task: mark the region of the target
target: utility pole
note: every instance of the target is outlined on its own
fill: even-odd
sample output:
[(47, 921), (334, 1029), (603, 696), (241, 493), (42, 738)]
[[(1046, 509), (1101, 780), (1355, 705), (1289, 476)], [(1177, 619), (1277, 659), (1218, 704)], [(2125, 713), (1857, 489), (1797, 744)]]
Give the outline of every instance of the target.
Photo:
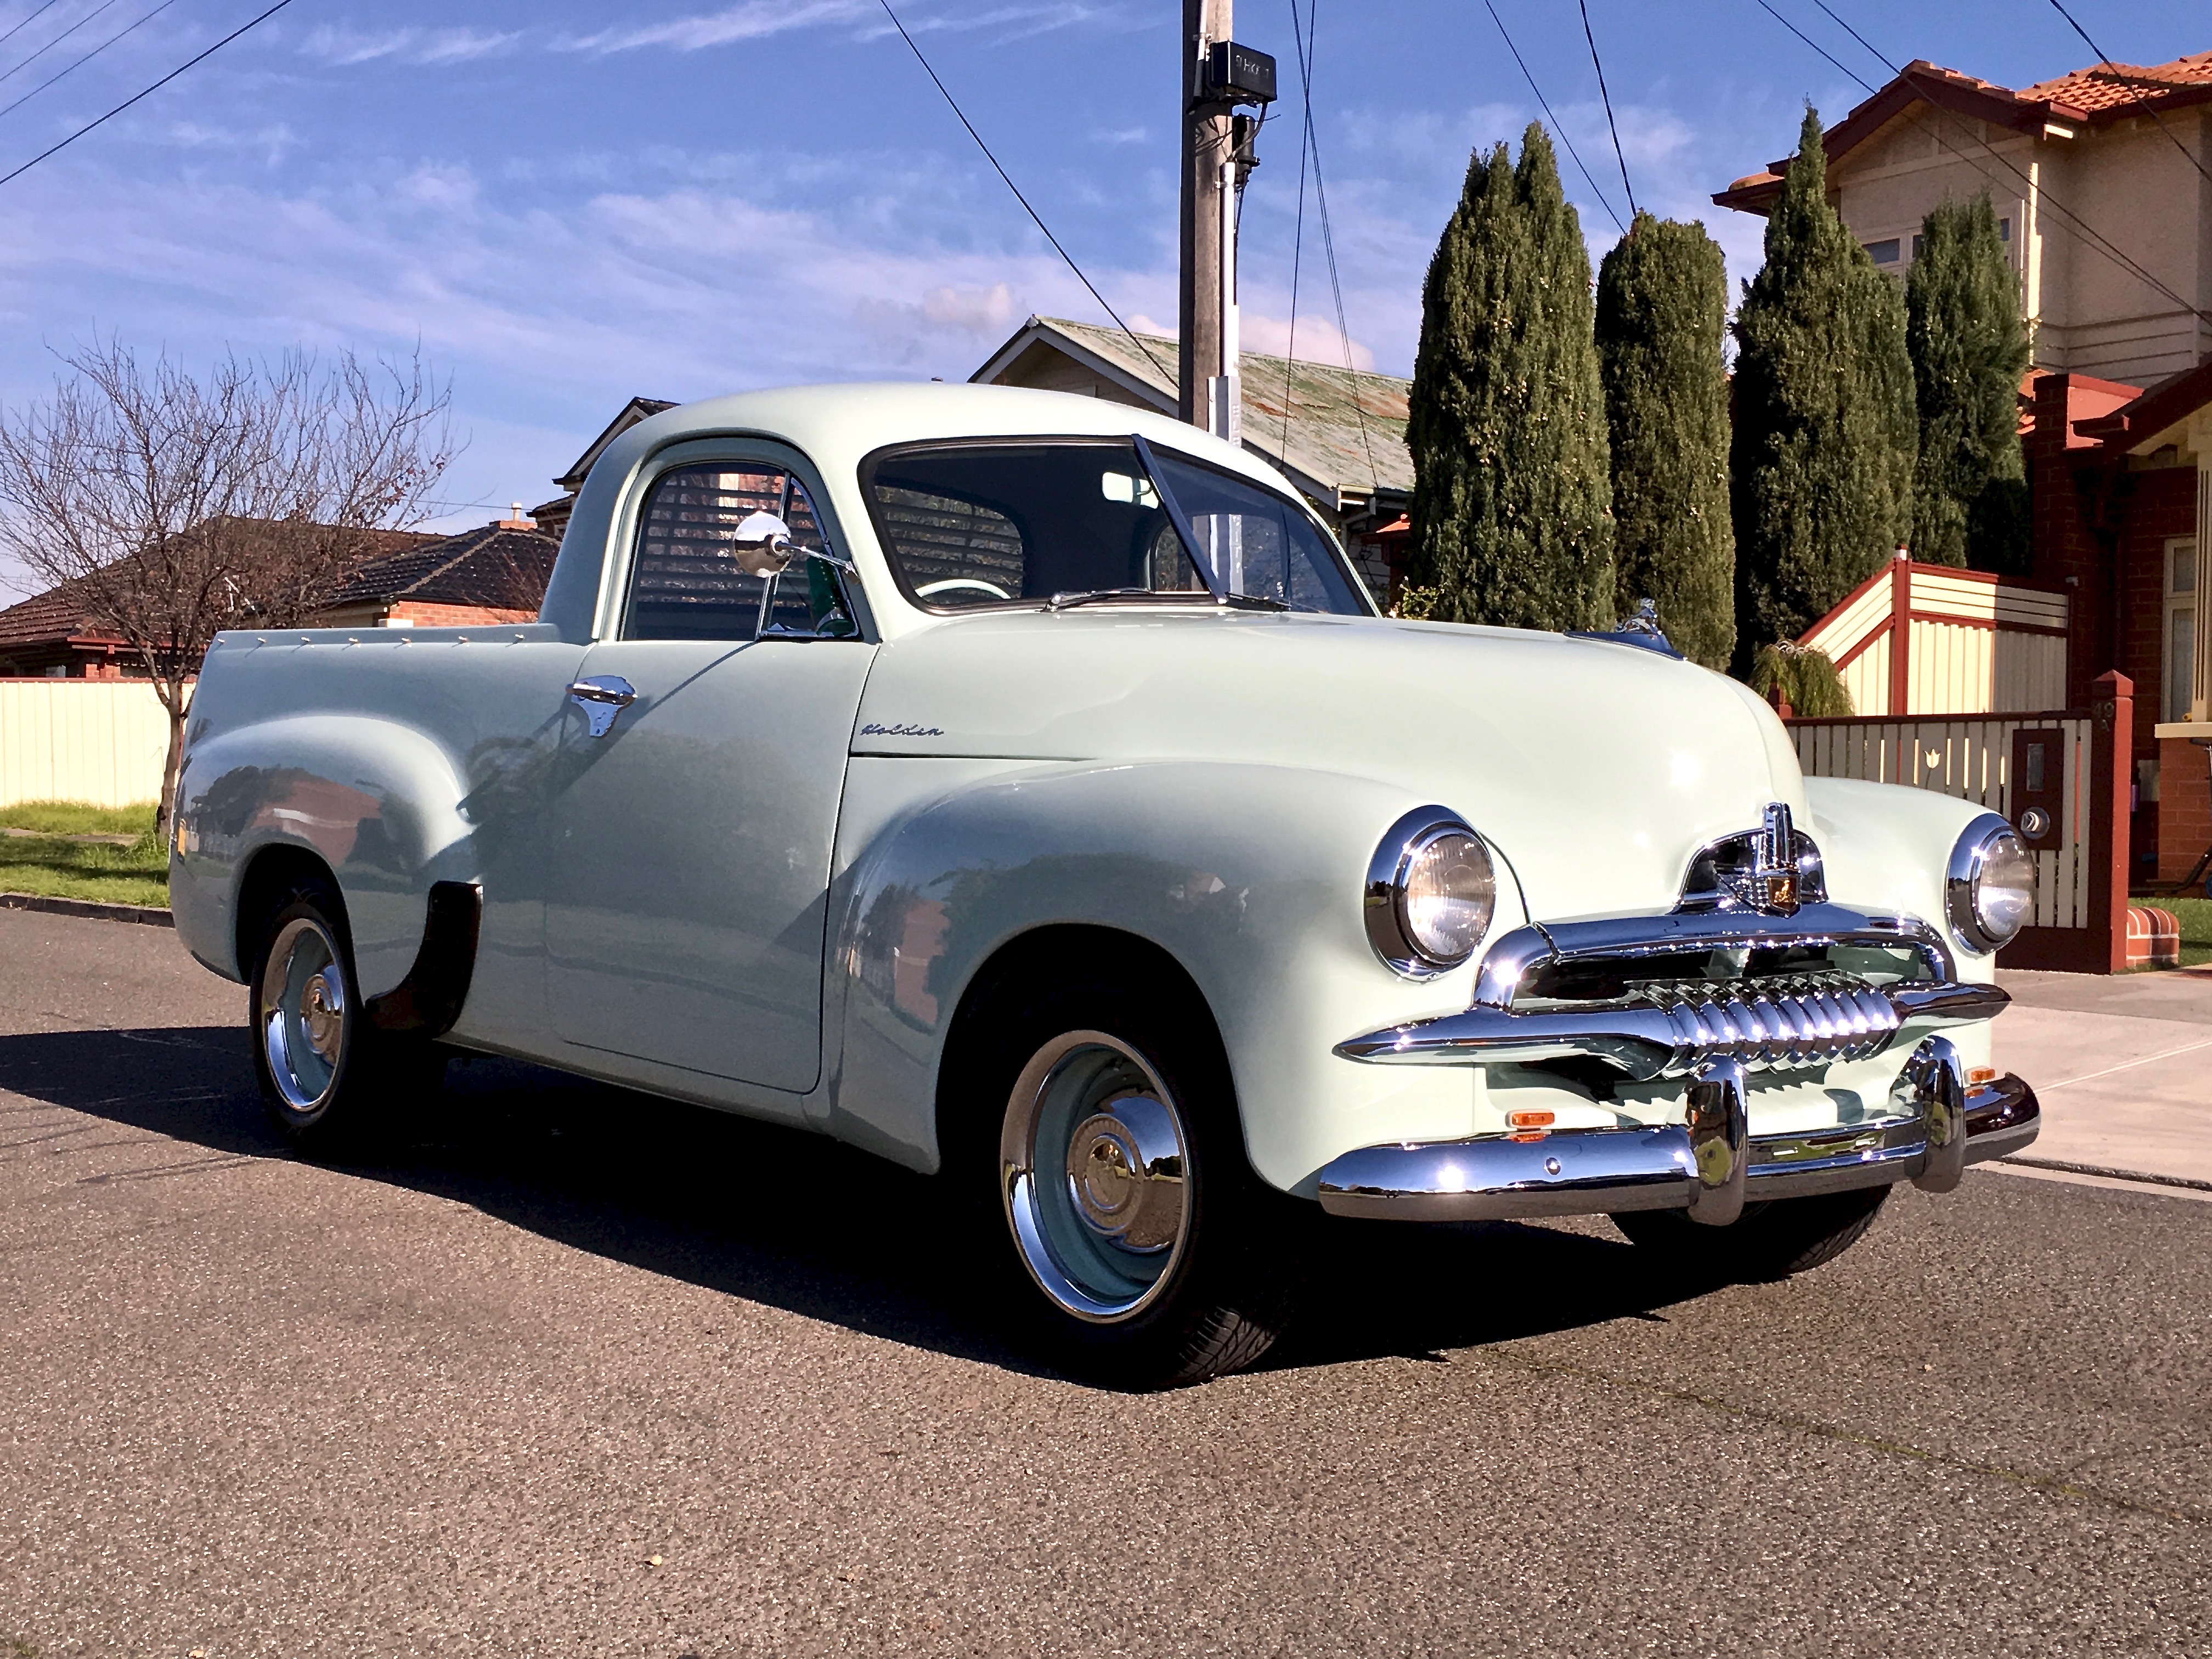
[(1213, 96), (1209, 70), (1211, 45), (1231, 39), (1232, 0), (1184, 0), (1179, 301), (1179, 416), (1189, 424), (1228, 435), (1224, 428), (1235, 424), (1234, 194), (1224, 187), (1225, 169), (1231, 162), (1232, 106)]
[(1276, 64), (1273, 57), (1235, 44), (1231, 37), (1232, 0), (1184, 0), (1184, 99), (1181, 213), (1179, 413), (1182, 419), (1234, 443), (1241, 441), (1237, 288), (1237, 210), (1245, 178), (1258, 161), (1251, 150), (1258, 121), (1233, 112), (1238, 104), (1265, 106), (1276, 98)]

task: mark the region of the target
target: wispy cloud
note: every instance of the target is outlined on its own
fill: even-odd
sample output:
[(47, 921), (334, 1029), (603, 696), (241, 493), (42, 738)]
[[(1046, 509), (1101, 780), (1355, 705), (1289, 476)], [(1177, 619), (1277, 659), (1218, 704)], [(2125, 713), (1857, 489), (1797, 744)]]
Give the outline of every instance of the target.
[(495, 32), (462, 27), (429, 29), (413, 27), (367, 33), (339, 26), (319, 26), (301, 43), (306, 53), (337, 66), (349, 66), (384, 59), (427, 66), (456, 64), (504, 53), (515, 48), (523, 39), (520, 31)]
[(660, 22), (605, 29), (592, 34), (565, 39), (557, 44), (569, 50), (607, 53), (656, 46), (689, 52), (754, 40), (826, 23), (849, 21), (864, 16), (879, 18), (882, 13), (875, 0), (747, 0), (716, 12), (681, 16)]

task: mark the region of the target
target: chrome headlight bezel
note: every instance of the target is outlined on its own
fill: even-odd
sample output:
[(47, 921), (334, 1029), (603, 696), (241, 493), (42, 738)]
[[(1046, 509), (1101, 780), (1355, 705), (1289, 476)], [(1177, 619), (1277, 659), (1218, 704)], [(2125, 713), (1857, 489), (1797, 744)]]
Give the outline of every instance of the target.
[[(1984, 879), (2005, 842), (2009, 842), (2028, 860), (2032, 872), (2033, 857), (2013, 825), (1997, 814), (1983, 813), (1968, 824), (1954, 846), (1947, 872), (1945, 903), (1952, 931), (1971, 949), (1982, 955), (1992, 954), (2012, 942), (2029, 922), (2026, 920), (2007, 931), (1991, 924), (1985, 915), (1983, 902)], [(2032, 887), (2027, 917), (2033, 917)]]
[[(1370, 860), (1361, 900), (1368, 939), (1377, 957), (1394, 971), (1411, 980), (1430, 979), (1467, 964), (1488, 935), (1496, 914), (1496, 867), (1485, 839), (1457, 814), (1432, 804), (1406, 813), (1382, 836)], [(1467, 949), (1451, 955), (1423, 945), (1407, 913), (1408, 879), (1420, 854), (1447, 837), (1465, 837), (1489, 878), (1481, 927)]]

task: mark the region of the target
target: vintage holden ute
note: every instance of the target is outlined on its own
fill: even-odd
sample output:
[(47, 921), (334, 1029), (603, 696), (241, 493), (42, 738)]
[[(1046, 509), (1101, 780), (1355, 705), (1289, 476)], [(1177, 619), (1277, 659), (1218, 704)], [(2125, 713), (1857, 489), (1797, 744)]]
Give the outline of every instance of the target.
[(919, 1247), (964, 1212), (983, 1225), (1006, 1286), (1068, 1363), (1134, 1384), (1194, 1380), (1249, 1362), (1281, 1328), (1321, 1215), (1425, 1221), (1597, 1213), (1683, 1273), (1778, 1276), (1826, 1261), (1862, 1234), (1895, 1182), (1939, 1192), (2037, 1133), (2033, 1093), (1990, 1065), (1994, 955), (2030, 915), (2033, 865), (2004, 820), (1932, 793), (1802, 777), (1783, 726), (1747, 689), (1678, 658), (1648, 624), (1585, 638), (1388, 619), (1292, 488), (1238, 447), (1112, 402), (1017, 389), (924, 385), (777, 390), (672, 409), (621, 435), (589, 474), (536, 624), (222, 635), (192, 704), (171, 872), (179, 933), (203, 963), (247, 987), (253, 1050), (270, 1112), (301, 1149), (335, 1148), (461, 1050), (495, 1054), (827, 1133), (941, 1179)]

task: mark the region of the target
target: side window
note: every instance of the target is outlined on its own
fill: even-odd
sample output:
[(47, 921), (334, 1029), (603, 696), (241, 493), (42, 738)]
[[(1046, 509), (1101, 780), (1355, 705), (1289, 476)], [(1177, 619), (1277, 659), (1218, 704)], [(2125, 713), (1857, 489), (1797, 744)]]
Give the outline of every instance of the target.
[(735, 530), (751, 514), (765, 512), (782, 519), (799, 548), (819, 549), (824, 545), (817, 515), (805, 485), (788, 471), (766, 465), (733, 461), (695, 465), (672, 471), (654, 482), (641, 519), (623, 637), (634, 640), (749, 641), (776, 634), (842, 637), (855, 634), (837, 572), (820, 561), (797, 557), (781, 574), (765, 579), (747, 574), (734, 555)]

